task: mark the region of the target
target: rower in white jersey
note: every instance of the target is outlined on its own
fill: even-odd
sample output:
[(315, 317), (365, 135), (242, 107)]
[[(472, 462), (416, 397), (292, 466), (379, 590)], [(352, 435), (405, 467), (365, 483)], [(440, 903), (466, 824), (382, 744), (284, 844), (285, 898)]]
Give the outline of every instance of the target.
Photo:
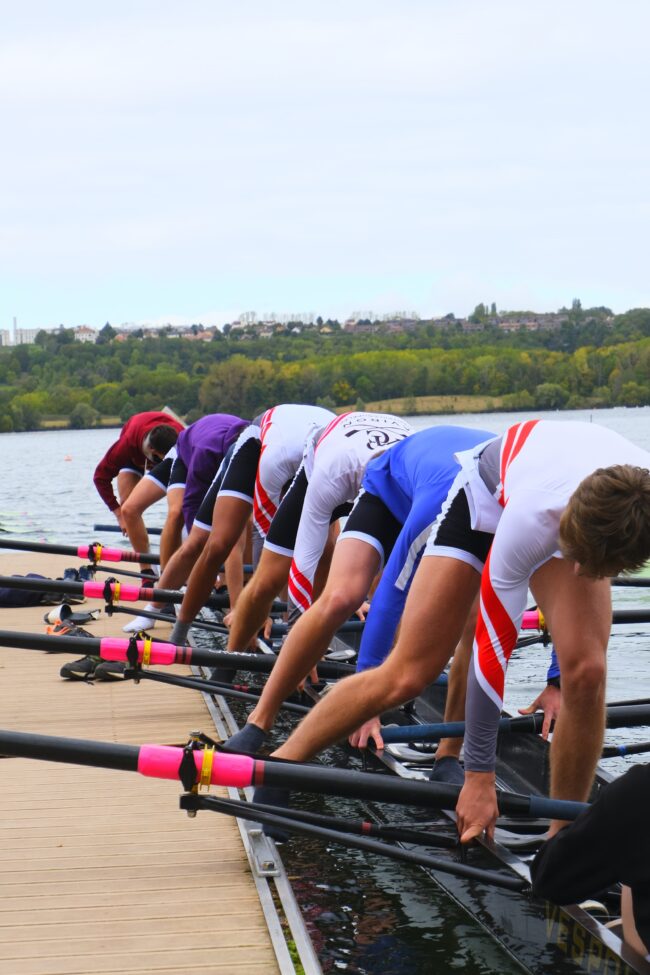
[[(467, 689), (465, 751), (466, 782), (458, 804), (460, 838), (467, 841), (486, 829), (491, 835), (498, 812), (494, 785), (497, 727), (502, 705), (507, 665), (515, 645), (530, 586), (551, 631), (562, 678), (562, 705), (555, 729), (551, 755), (551, 795), (556, 798), (586, 801), (603, 741), (606, 653), (611, 621), (610, 575), (643, 564), (650, 554), (650, 454), (610, 430), (592, 423), (533, 421), (517, 424), (484, 449), (459, 458), (465, 474), (464, 488), (472, 518), (472, 526), (496, 532), (482, 575), (480, 608)], [(432, 538), (424, 554), (436, 554)], [(552, 823), (551, 834), (562, 824)]]
[(239, 650), (246, 648), (266, 619), (273, 600), (289, 580), (289, 596), (300, 612), (308, 608), (322, 586), (327, 575), (332, 545), (338, 529), (338, 519), (348, 513), (357, 494), (368, 462), (413, 432), (413, 428), (405, 421), (390, 414), (353, 412), (337, 416), (323, 429), (314, 432), (305, 445), (302, 463), (271, 522), (264, 543), (260, 561), (253, 576), (241, 594), (232, 617), (228, 649)]
[(222, 475), (213, 513), (209, 537), (189, 577), (186, 593), (178, 611), (177, 620), (170, 638), (173, 643), (183, 644), (193, 620), (208, 598), (221, 565), (241, 537), (252, 510), (254, 524), (261, 537), (265, 538), (283, 493), (287, 490), (301, 463), (305, 446), (310, 433), (328, 424), (335, 416), (329, 411), (319, 407), (284, 403), (266, 411), (241, 433), (234, 446), (228, 467)]

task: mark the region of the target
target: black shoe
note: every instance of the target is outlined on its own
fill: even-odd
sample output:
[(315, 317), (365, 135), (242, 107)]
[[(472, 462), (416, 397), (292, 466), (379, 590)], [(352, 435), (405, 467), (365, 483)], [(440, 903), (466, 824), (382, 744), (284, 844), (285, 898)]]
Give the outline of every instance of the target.
[(228, 739), (222, 744), (222, 748), (227, 751), (233, 752), (256, 753), (259, 751), (268, 739), (268, 733), (249, 721), (242, 729)]
[(103, 681), (119, 680), (123, 679), (127, 664), (122, 661), (102, 660), (96, 667), (94, 673), (94, 678)]
[(463, 786), (465, 779), (464, 769), (459, 760), (453, 757), (449, 756), (435, 761), (433, 768), (429, 776), (429, 780), (436, 782)]
[[(290, 791), (285, 788), (266, 786), (260, 786), (255, 789), (253, 797), (253, 802), (276, 807), (278, 815), (282, 815), (283, 811), (289, 808), (290, 796)], [(264, 834), (279, 843), (288, 841), (290, 837), (290, 833), (286, 832), (281, 826), (262, 825), (262, 830)]]
[(101, 662), (101, 658), (97, 656), (92, 656), (88, 655), (75, 661), (67, 663), (60, 669), (60, 676), (65, 679), (87, 681), (92, 680), (97, 667)]
[(223, 684), (231, 684), (236, 676), (237, 670), (235, 667), (221, 666), (217, 666), (210, 671), (209, 680), (215, 682)]

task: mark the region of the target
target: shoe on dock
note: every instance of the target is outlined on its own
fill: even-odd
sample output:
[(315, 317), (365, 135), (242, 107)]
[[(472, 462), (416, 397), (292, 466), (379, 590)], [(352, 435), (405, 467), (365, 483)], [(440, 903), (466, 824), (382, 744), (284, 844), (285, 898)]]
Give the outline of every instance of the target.
[(102, 662), (99, 656), (88, 655), (75, 661), (64, 664), (60, 671), (60, 676), (65, 679), (87, 681), (93, 679), (97, 666)]
[(127, 664), (122, 661), (103, 660), (95, 667), (94, 676), (95, 679), (104, 681), (119, 680), (123, 679)]

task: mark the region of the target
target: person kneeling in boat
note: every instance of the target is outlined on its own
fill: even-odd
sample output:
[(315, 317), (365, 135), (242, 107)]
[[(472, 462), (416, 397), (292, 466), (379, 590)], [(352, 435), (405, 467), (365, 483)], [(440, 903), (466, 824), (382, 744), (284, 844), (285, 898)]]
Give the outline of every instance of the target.
[[(468, 686), (464, 787), (458, 805), (460, 835), (465, 843), (486, 829), (491, 836), (498, 812), (494, 782), (495, 749), (505, 673), (526, 604), (529, 583), (551, 631), (562, 674), (563, 705), (557, 721), (552, 748), (552, 793), (555, 798), (584, 800), (588, 795), (603, 739), (605, 659), (611, 619), (610, 582), (603, 577), (642, 564), (650, 553), (650, 454), (611, 431), (589, 423), (532, 421), (509, 428), (505, 435), (458, 455), (461, 468), (434, 526), (409, 593), (398, 639), (391, 653), (379, 667), (340, 682), (304, 720), (275, 755), (283, 759), (303, 761), (347, 735), (375, 715), (415, 697), (438, 676), (451, 655), (481, 583), (481, 603)], [(564, 555), (558, 550), (561, 518), (566, 508), (569, 516), (562, 521)], [(585, 564), (583, 574), (574, 572), (575, 561)]]
[(650, 958), (650, 833), (647, 828), (650, 803), (650, 766), (640, 764), (602, 789), (594, 803), (572, 823), (561, 830), (540, 849), (531, 867), (534, 895), (561, 904), (579, 903), (618, 883), (624, 884), (621, 902), (624, 941), (640, 955)]
[[(364, 629), (357, 667), (363, 673), (339, 683), (314, 710), (315, 720), (303, 723), (295, 734), (313, 730), (319, 737), (288, 757), (305, 758), (354, 730), (353, 745), (365, 748), (370, 737), (379, 748), (383, 747), (379, 722), (376, 718), (358, 730), (361, 723), (390, 706), (390, 696), (396, 692), (400, 703), (412, 695), (403, 694), (405, 678), (417, 682), (418, 687), (428, 684), (429, 667), (434, 668), (433, 680), (458, 644), (450, 682), (446, 720), (457, 720), (463, 717), (465, 682), (474, 626), (464, 627), (464, 619), (448, 611), (452, 595), (441, 605), (446, 637), (443, 663), (420, 652), (422, 640), (429, 646), (430, 632), (418, 631), (418, 646), (406, 639), (399, 679), (378, 666), (389, 654), (411, 583), (431, 526), (460, 470), (454, 454), (480, 445), (495, 436), (486, 431), (452, 426), (437, 426), (411, 435), (368, 464), (359, 498), (337, 542), (328, 579), (322, 595), (308, 608), (301, 602), (297, 608), (306, 610), (290, 632), (261, 696), (244, 729), (227, 743), (226, 748), (255, 751), (263, 744), (284, 699), (301, 683), (328, 647), (336, 631), (363, 601), (375, 576), (385, 565)], [(434, 777), (462, 783), (463, 771), (458, 761), (461, 740), (453, 739), (440, 743)], [(478, 579), (492, 536), (478, 533), (471, 572)], [(378, 704), (368, 712), (363, 695), (377, 683), (372, 700)], [(474, 593), (467, 600), (465, 616), (469, 613)], [(424, 673), (414, 673), (421, 664)], [(293, 736), (289, 748), (297, 744)]]

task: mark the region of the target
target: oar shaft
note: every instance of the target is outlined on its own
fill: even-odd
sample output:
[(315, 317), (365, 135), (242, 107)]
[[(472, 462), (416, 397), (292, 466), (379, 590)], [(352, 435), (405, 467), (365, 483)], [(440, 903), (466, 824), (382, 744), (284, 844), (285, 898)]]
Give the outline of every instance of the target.
[[(629, 609), (627, 610), (614, 610), (612, 613), (612, 624), (639, 623), (650, 623), (650, 609)], [(535, 629), (539, 630), (544, 628), (544, 623), (542, 615), (537, 609), (525, 611), (522, 618), (521, 629)]]
[[(147, 601), (181, 603), (184, 597), (183, 593), (178, 591), (106, 582), (91, 581), (79, 582), (67, 580), (45, 580), (12, 576), (0, 576), (0, 586), (22, 590), (52, 592), (85, 596), (89, 598), (105, 599), (108, 592), (114, 600), (120, 599), (126, 602)], [(214, 608), (221, 608), (228, 603), (228, 596), (216, 594), (209, 597), (204, 605)]]
[[(93, 524), (93, 531), (98, 531), (115, 533), (123, 531), (117, 523), (112, 524)], [(162, 535), (162, 528), (154, 527), (146, 527), (146, 530), (149, 535)]]
[[(385, 775), (278, 761), (255, 759), (249, 756), (222, 752), (212, 756), (210, 752), (197, 749), (192, 756), (197, 775), (213, 784), (240, 788), (263, 785), (384, 802), (415, 805), (427, 808), (455, 808), (460, 790), (457, 786), (389, 777)], [(184, 750), (178, 747), (147, 744), (139, 747), (103, 742), (28, 734), (2, 730), (0, 734), (0, 754), (59, 762), (132, 770), (136, 769), (145, 776), (175, 780), (179, 778)], [(505, 793), (497, 793), (501, 814), (571, 819), (587, 808), (587, 804)]]
[[(162, 641), (152, 641), (147, 648), (149, 663), (162, 666), (176, 664), (215, 666), (224, 665), (255, 672), (270, 673), (277, 658), (272, 654), (238, 653), (175, 645)], [(127, 661), (130, 640), (123, 638), (102, 638), (59, 636), (0, 630), (0, 646), (49, 652), (83, 653), (99, 656), (107, 660)], [(347, 664), (330, 661), (323, 661), (317, 666), (322, 677), (340, 677), (354, 673), (355, 668)], [(145, 652), (145, 641), (137, 640), (138, 662), (143, 662)]]
[[(463, 737), (465, 733), (465, 722), (457, 721), (433, 724), (411, 725), (396, 727), (388, 727), (382, 730), (382, 737), (385, 743), (402, 743), (416, 741), (438, 741), (444, 738), (452, 738)], [(650, 704), (641, 704), (636, 706), (619, 706), (608, 708), (606, 714), (606, 723), (608, 728), (617, 728), (650, 724)], [(515, 718), (505, 717), (499, 720), (499, 733), (540, 733), (545, 716), (539, 712), (534, 714)]]
[(140, 553), (133, 551), (105, 547), (98, 543), (92, 543), (88, 545), (74, 546), (27, 541), (11, 538), (0, 539), (0, 549), (7, 549), (48, 554), (56, 554), (74, 556), (85, 560), (96, 561), (103, 559), (110, 562), (140, 562), (157, 565), (160, 561), (160, 555), (153, 553)]

